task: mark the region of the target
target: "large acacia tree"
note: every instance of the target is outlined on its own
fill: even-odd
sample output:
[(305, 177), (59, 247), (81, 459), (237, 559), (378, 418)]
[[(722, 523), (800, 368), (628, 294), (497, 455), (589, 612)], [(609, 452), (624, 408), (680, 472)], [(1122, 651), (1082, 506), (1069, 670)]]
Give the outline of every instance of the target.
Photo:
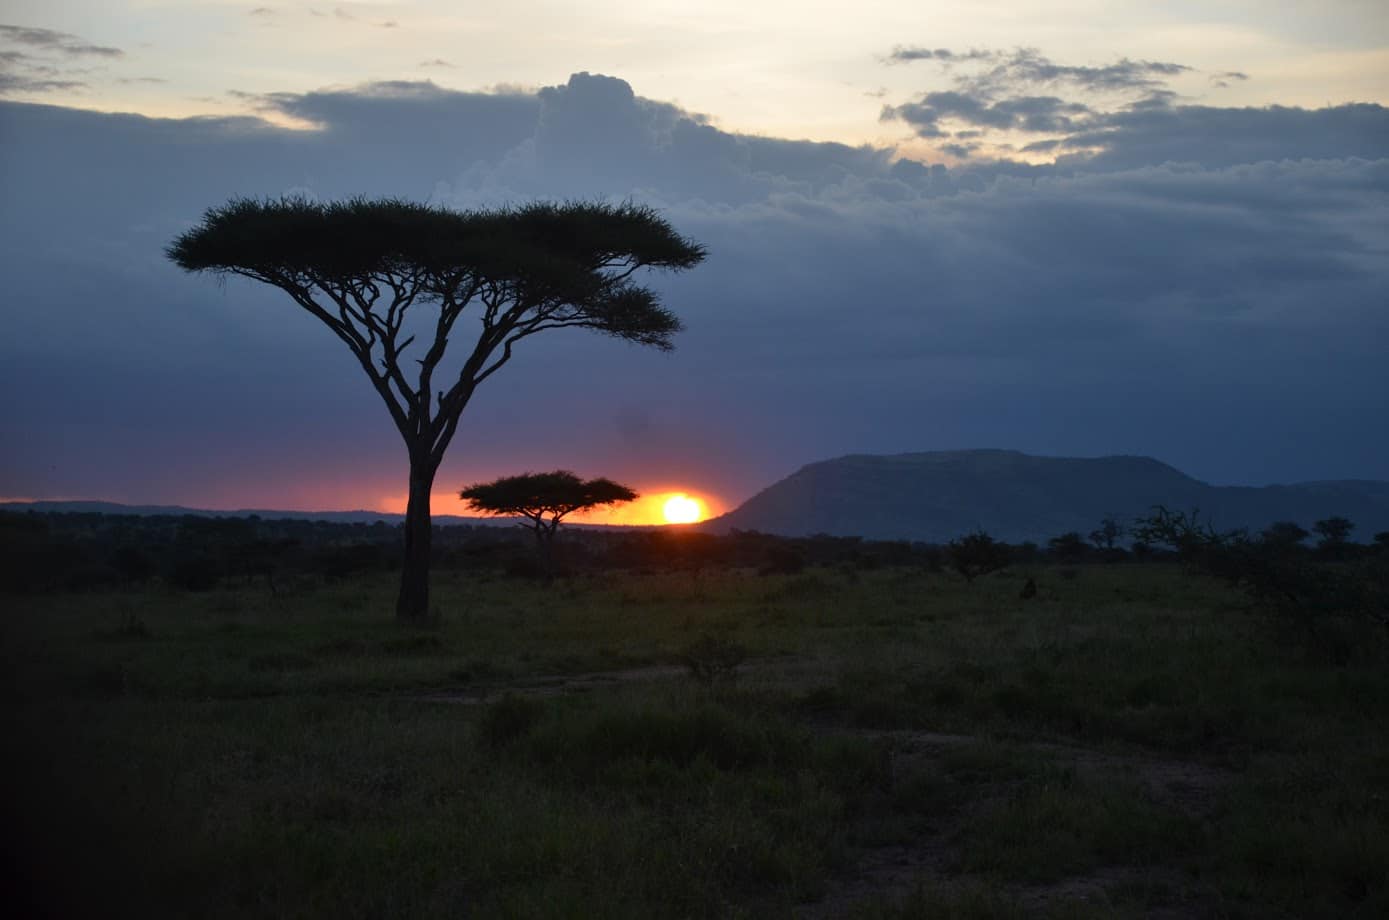
[[(332, 331), (346, 345), (383, 401), (404, 441), (409, 459), (409, 492), (405, 526), (405, 556), (396, 617), (409, 622), (429, 617), (430, 497), (436, 472), (477, 387), (508, 362), (518, 341), (544, 331), (569, 327), (586, 328), (667, 351), (681, 325), (653, 291), (634, 280), (641, 269), (687, 270), (704, 260), (704, 248), (678, 234), (654, 210), (634, 204), (544, 203), (494, 210), (462, 212), (397, 200), (351, 200), (326, 204), (292, 198), (266, 201), (239, 199), (207, 211), (200, 224), (175, 239), (166, 252), (175, 263), (189, 271), (241, 276), (279, 288)], [(464, 340), (460, 350), (448, 351), (454, 339)]]

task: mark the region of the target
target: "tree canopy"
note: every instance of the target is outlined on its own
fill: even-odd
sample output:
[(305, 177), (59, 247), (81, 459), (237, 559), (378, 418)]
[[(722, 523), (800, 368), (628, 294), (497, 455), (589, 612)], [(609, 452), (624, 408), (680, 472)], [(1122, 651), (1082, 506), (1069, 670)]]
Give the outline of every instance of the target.
[[(183, 269), (247, 277), (283, 289), (303, 308), (330, 327), (355, 354), (405, 436), (431, 435), (430, 449), (441, 459), (462, 409), (476, 386), (510, 360), (517, 341), (544, 330), (567, 327), (586, 328), (668, 351), (681, 324), (652, 290), (632, 280), (638, 268), (679, 270), (696, 266), (706, 255), (702, 247), (678, 235), (653, 209), (635, 204), (537, 203), (515, 208), (462, 212), (394, 199), (316, 203), (299, 197), (268, 201), (237, 199), (207, 211), (199, 225), (176, 238), (167, 255)], [(457, 320), (473, 306), (482, 329), (457, 379), (436, 393), (433, 379)], [(439, 308), (431, 342), (415, 358), (419, 371), (410, 380), (403, 357), (417, 337), (405, 327), (412, 311), (427, 303)]]
[[(634, 280), (639, 269), (683, 270), (697, 265), (706, 256), (702, 246), (677, 234), (653, 209), (630, 203), (536, 203), (518, 207), (463, 212), (394, 199), (321, 203), (294, 197), (275, 200), (236, 199), (207, 211), (199, 224), (176, 238), (166, 250), (171, 260), (188, 271), (241, 276), (279, 288), (336, 334), (348, 347), (385, 404), (406, 445), (411, 465), (405, 532), (406, 557), (398, 615), (407, 620), (428, 615), (429, 499), (435, 475), (476, 387), (511, 360), (516, 343), (543, 330), (584, 328), (667, 351), (682, 324), (653, 291)], [(467, 314), (477, 320), (465, 351), (445, 369), (443, 363), (460, 319)]]
[(469, 486), (459, 493), (471, 511), (498, 516), (515, 516), (527, 519), (530, 523), (525, 525), (535, 531), (538, 538), (551, 537), (563, 518), (576, 511), (631, 501), (638, 497), (636, 491), (606, 478), (584, 480), (566, 469), (543, 473), (527, 473)]

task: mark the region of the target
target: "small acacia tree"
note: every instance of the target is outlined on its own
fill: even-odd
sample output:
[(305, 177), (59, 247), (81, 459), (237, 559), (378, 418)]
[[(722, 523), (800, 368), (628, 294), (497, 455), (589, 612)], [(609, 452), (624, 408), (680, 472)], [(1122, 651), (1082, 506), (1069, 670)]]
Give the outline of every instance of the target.
[(526, 519), (522, 526), (533, 531), (546, 573), (552, 572), (552, 545), (554, 536), (563, 518), (577, 511), (632, 501), (638, 497), (637, 493), (625, 486), (605, 478), (584, 480), (566, 469), (545, 473), (528, 473), (471, 485), (459, 492), (470, 510), (491, 515), (520, 517)]
[[(703, 247), (679, 235), (652, 209), (631, 204), (539, 204), (497, 210), (461, 212), (396, 200), (353, 200), (323, 204), (291, 198), (275, 201), (237, 200), (207, 211), (199, 225), (176, 238), (166, 254), (184, 270), (246, 277), (281, 289), (344, 342), (384, 402), (405, 443), (409, 461), (409, 488), (405, 527), (405, 555), (396, 617), (409, 622), (429, 617), (430, 499), (435, 475), (475, 389), (510, 360), (517, 342), (538, 332), (569, 327), (590, 329), (668, 351), (681, 324), (652, 290), (632, 280), (640, 269), (688, 270), (704, 259)], [(462, 354), (447, 354), (455, 338), (466, 339)], [(459, 325), (466, 316), (475, 320), (468, 332)]]

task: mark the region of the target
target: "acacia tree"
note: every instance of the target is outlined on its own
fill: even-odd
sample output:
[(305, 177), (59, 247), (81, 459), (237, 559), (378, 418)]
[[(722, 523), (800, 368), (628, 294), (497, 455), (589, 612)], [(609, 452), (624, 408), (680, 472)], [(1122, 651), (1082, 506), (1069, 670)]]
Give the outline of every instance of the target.
[(547, 574), (552, 568), (552, 545), (554, 536), (563, 518), (577, 511), (631, 501), (638, 497), (637, 493), (625, 486), (605, 478), (584, 480), (566, 469), (547, 473), (528, 473), (471, 485), (459, 492), (470, 510), (491, 515), (520, 517), (526, 520), (520, 525), (534, 532), (538, 550)]
[[(681, 324), (652, 291), (633, 280), (642, 268), (684, 270), (704, 260), (704, 248), (678, 234), (653, 209), (633, 204), (569, 203), (462, 212), (397, 200), (352, 200), (328, 203), (289, 198), (265, 201), (238, 199), (206, 212), (200, 224), (178, 237), (167, 249), (168, 257), (187, 271), (241, 276), (279, 288), (345, 343), (387, 408), (404, 441), (410, 463), (404, 563), (396, 613), (409, 622), (429, 617), (430, 497), (437, 470), (477, 387), (508, 362), (519, 340), (547, 330), (577, 326), (668, 351)], [(466, 339), (462, 352), (447, 353), (454, 338)], [(459, 326), (466, 316), (475, 320), (469, 333)]]

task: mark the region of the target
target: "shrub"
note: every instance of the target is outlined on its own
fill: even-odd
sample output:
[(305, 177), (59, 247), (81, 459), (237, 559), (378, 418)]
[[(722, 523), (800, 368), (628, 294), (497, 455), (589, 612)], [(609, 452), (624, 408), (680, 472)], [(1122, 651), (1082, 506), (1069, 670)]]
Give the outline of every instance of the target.
[(1011, 560), (1008, 546), (995, 540), (986, 533), (980, 531), (949, 542), (946, 549), (947, 556), (952, 567), (970, 583), (979, 576), (1003, 569), (1008, 566)]

